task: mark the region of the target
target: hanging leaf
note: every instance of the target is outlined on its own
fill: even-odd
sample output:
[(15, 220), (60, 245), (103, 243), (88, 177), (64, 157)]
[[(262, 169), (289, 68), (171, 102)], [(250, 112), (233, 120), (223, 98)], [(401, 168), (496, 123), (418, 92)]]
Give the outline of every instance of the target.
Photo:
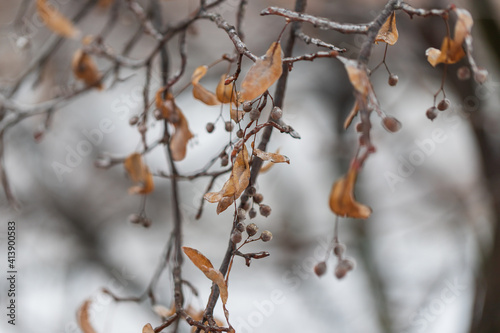
[(354, 197), (354, 187), (357, 176), (357, 170), (352, 167), (348, 170), (348, 174), (342, 177), (334, 183), (331, 192), (329, 202), (331, 210), (338, 216), (365, 219), (371, 215), (371, 208), (356, 201)]
[(242, 110), (238, 110), (231, 102), (230, 107), (230, 115), (231, 119), (237, 123), (238, 123), (243, 119), (245, 112)]
[(208, 67), (204, 65), (205, 66), (200, 66), (195, 69), (191, 78), (191, 82), (193, 86), (193, 94), (194, 98), (199, 100), (204, 103), (211, 106), (215, 105), (219, 105), (220, 103), (215, 94), (209, 91), (198, 82), (202, 77), (206, 75)]
[(87, 299), (81, 306), (77, 314), (77, 318), (78, 324), (83, 333), (96, 333), (90, 322), (89, 315), (89, 309), (91, 304), (91, 300)]
[(227, 79), (227, 74), (222, 74), (221, 79), (218, 84), (216, 90), (216, 96), (219, 102), (224, 103), (229, 103), (234, 101), (235, 100), (234, 96), (233, 87), (234, 86), (233, 82), (227, 85), (225, 83), (226, 77)]
[(265, 152), (257, 148), (253, 149), (253, 154), (260, 158), (264, 161), (269, 161), (273, 163), (285, 163), (290, 164), (290, 160), (287, 156), (276, 153), (273, 153)]
[(152, 192), (154, 188), (153, 177), (149, 170), (147, 166), (143, 163), (141, 154), (137, 153), (133, 153), (126, 158), (124, 162), (124, 166), (129, 176), (134, 183), (140, 183), (136, 185), (129, 188), (129, 194), (146, 194)]
[(466, 37), (470, 35), (473, 24), (473, 20), (471, 14), (467, 10), (460, 8), (455, 8), (455, 12), (457, 15), (457, 21), (455, 25), (454, 34), (454, 38), (455, 42), (462, 44)]
[(278, 80), (282, 73), (282, 50), (279, 42), (273, 42), (264, 56), (258, 59), (250, 68), (242, 82), (240, 97), (241, 101), (245, 101), (252, 100), (261, 95), (277, 80)]
[(213, 266), (209, 259), (197, 250), (189, 247), (182, 247), (184, 252), (197, 268), (201, 270), (210, 280), (218, 285), (220, 292), (221, 299), (224, 305), (227, 303), (228, 294), (227, 285), (221, 272), (213, 268)]
[(101, 82), (102, 76), (97, 67), (91, 56), (80, 49), (73, 54), (72, 67), (73, 73), (77, 79), (82, 80), (88, 87), (95, 86), (97, 89), (102, 90), (103, 86)]
[(188, 122), (184, 115), (179, 108), (176, 108), (176, 113), (178, 116), (178, 120), (173, 123), (175, 130), (170, 142), (170, 147), (172, 155), (172, 159), (175, 161), (180, 161), (184, 159), (186, 155), (187, 147), (189, 140), (194, 137), (189, 128)]
[(426, 50), (426, 54), (428, 62), (434, 67), (440, 63), (449, 64), (453, 64), (457, 62), (462, 59), (465, 54), (461, 43), (459, 44), (445, 36), (442, 43), (441, 50), (433, 48), (429, 48)]
[(155, 333), (155, 332), (152, 326), (149, 323), (145, 325), (142, 330), (142, 333)]
[(209, 268), (213, 268), (213, 266), (210, 260), (203, 255), (202, 253), (195, 249), (188, 247), (182, 247), (183, 251), (193, 263), (199, 269), (203, 271), (207, 271)]
[(359, 111), (359, 105), (357, 101), (356, 101), (354, 105), (352, 110), (351, 110), (344, 123), (344, 129), (347, 129), (350, 125), (352, 122), (352, 121), (358, 113)]
[(70, 21), (59, 12), (50, 4), (45, 0), (37, 0), (37, 11), (42, 20), (47, 27), (54, 32), (64, 37), (71, 38), (75, 38), (79, 36), (79, 32)]
[(428, 48), (426, 51), (427, 60), (434, 68), (438, 63), (453, 64), (462, 59), (465, 55), (463, 44), (466, 38), (470, 38), (471, 31), (473, 24), (473, 20), (471, 14), (465, 9), (456, 8), (455, 11), (457, 15), (457, 20), (455, 24), (453, 40), (446, 36), (443, 40), (440, 50), (433, 48)]
[(355, 90), (359, 92), (364, 98), (367, 98), (372, 89), (370, 81), (368, 75), (366, 71), (358, 68), (358, 62), (354, 60), (346, 59), (342, 57), (339, 57), (343, 62), (345, 66), (349, 79)]
[(390, 45), (394, 45), (397, 42), (398, 38), (398, 31), (396, 25), (396, 21), (395, 12), (392, 12), (392, 13), (385, 22), (380, 29), (376, 37), (375, 42), (376, 43), (380, 42), (384, 42)]
[(176, 105), (174, 100), (174, 96), (169, 92), (167, 92), (166, 99), (163, 99), (164, 90), (165, 89), (161, 88), (156, 92), (155, 102), (156, 108), (161, 111), (163, 118), (169, 120), (174, 117), (176, 117), (178, 113), (177, 111), (178, 109)]
[(249, 158), (246, 146), (243, 146), (242, 150), (239, 152), (234, 161), (230, 178), (226, 182), (223, 187), (219, 192), (210, 192), (205, 194), (204, 199), (212, 203), (219, 202), (217, 209), (217, 214), (219, 214), (225, 210), (237, 199), (238, 199), (249, 184), (250, 175)]

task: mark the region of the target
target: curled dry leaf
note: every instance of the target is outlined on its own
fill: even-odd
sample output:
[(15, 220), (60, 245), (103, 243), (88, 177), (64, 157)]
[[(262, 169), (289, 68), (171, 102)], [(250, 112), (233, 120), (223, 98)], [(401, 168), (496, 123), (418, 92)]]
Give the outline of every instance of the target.
[(172, 159), (175, 161), (180, 161), (184, 159), (186, 155), (188, 141), (194, 136), (189, 129), (188, 122), (184, 115), (180, 109), (176, 108), (176, 113), (178, 116), (178, 120), (172, 124), (175, 129), (175, 133), (171, 136), (170, 147), (172, 155)]
[(273, 42), (264, 56), (258, 59), (250, 68), (242, 82), (241, 87), (240, 100), (245, 101), (252, 100), (261, 95), (277, 80), (278, 80), (282, 73), (282, 50), (279, 42)]
[(440, 50), (433, 48), (428, 48), (426, 51), (427, 60), (434, 68), (438, 63), (453, 64), (457, 62), (466, 55), (462, 46), (466, 38), (470, 37), (473, 21), (471, 14), (466, 9), (456, 8), (455, 11), (457, 15), (457, 19), (454, 30), (454, 36), (451, 40), (447, 35), (443, 40)]
[(196, 68), (192, 75), (191, 80), (193, 87), (193, 94), (194, 98), (199, 100), (204, 103), (208, 105), (219, 105), (220, 103), (216, 95), (208, 90), (199, 83), (199, 80), (207, 73), (208, 67), (204, 65)]
[(79, 36), (79, 32), (70, 21), (54, 8), (54, 6), (48, 3), (47, 0), (37, 0), (37, 11), (43, 22), (49, 29), (58, 34), (64, 37), (71, 38), (75, 38)]
[(83, 333), (96, 333), (90, 322), (89, 315), (89, 308), (91, 304), (91, 300), (87, 299), (81, 306), (77, 314), (77, 318), (78, 324)]
[(82, 80), (88, 86), (94, 86), (100, 90), (102, 90), (103, 86), (101, 82), (102, 76), (97, 67), (91, 56), (82, 50), (80, 49), (74, 53), (72, 61), (72, 67), (73, 73), (77, 79)]
[(133, 153), (126, 158), (124, 162), (124, 166), (132, 181), (139, 184), (129, 188), (129, 194), (146, 194), (152, 192), (154, 188), (153, 177), (149, 170), (147, 166), (143, 163), (141, 154), (137, 153)]
[(449, 64), (453, 64), (457, 62), (462, 59), (465, 54), (461, 43), (459, 44), (453, 40), (452, 40), (447, 37), (443, 39), (442, 45), (440, 50), (433, 48), (429, 48), (426, 50), (426, 54), (428, 62), (434, 67), (440, 63)]
[(189, 247), (182, 247), (184, 252), (193, 263), (199, 269), (212, 281), (217, 284), (220, 290), (220, 294), (223, 304), (227, 303), (228, 294), (227, 287), (224, 277), (221, 272), (213, 268), (213, 266), (209, 259), (197, 250)]
[(234, 104), (230, 104), (230, 115), (231, 119), (237, 123), (239, 123), (243, 118), (245, 113), (243, 110), (239, 110), (232, 105)]
[(342, 61), (346, 69), (349, 79), (351, 83), (355, 89), (357, 91), (366, 99), (372, 90), (371, 84), (368, 75), (366, 71), (358, 67), (358, 62), (355, 60), (345, 58), (339, 56), (338, 59)]
[(142, 330), (142, 333), (155, 333), (153, 328), (150, 323), (149, 323), (145, 325)]
[(354, 187), (357, 176), (357, 169), (351, 167), (346, 175), (337, 180), (334, 184), (331, 191), (329, 203), (332, 211), (339, 216), (343, 217), (347, 217), (365, 219), (369, 217), (371, 213), (371, 208), (356, 201), (354, 197)]
[(290, 164), (290, 160), (287, 156), (279, 154), (280, 153), (273, 153), (265, 152), (257, 148), (256, 147), (253, 151), (254, 155), (260, 158), (264, 161), (269, 161), (273, 163), (285, 163)]
[(375, 43), (382, 42), (384, 42), (390, 45), (394, 45), (397, 42), (398, 38), (398, 31), (396, 25), (396, 19), (395, 12), (392, 12), (392, 13), (385, 22), (380, 29), (377, 36), (376, 35)]
[(177, 111), (178, 109), (176, 105), (174, 100), (174, 96), (169, 92), (167, 92), (167, 94), (163, 100), (164, 89), (160, 88), (157, 92), (155, 98), (155, 104), (157, 109), (161, 111), (163, 118), (168, 120), (172, 118), (173, 117), (177, 116)]
[(227, 103), (234, 102), (235, 98), (234, 97), (233, 89), (234, 83), (232, 82), (226, 86), (225, 81), (227, 77), (227, 74), (222, 74), (221, 79), (218, 84), (216, 90), (216, 96), (219, 102), (223, 103)]
[(230, 177), (219, 192), (209, 192), (204, 195), (205, 200), (214, 203), (218, 202), (217, 214), (219, 214), (225, 210), (237, 199), (238, 199), (249, 184), (250, 175), (249, 158), (246, 146), (243, 145), (243, 147), (236, 157), (234, 161)]

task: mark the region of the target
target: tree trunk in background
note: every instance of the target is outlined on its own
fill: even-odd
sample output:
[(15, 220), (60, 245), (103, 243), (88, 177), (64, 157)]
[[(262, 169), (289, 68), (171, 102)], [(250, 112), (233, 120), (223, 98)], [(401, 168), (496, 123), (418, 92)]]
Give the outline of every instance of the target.
[[(500, 142), (496, 142), (483, 127), (488, 121), (480, 105), (479, 110), (471, 115), (471, 122), (477, 141), (480, 152), (486, 188), (490, 195), (494, 215), (492, 220), (493, 240), (492, 247), (482, 264), (477, 278), (473, 317), (470, 333), (500, 333), (500, 150), (496, 147), (500, 147)], [(494, 19), (495, 12), (490, 0), (473, 1), (477, 23), (488, 45), (498, 64), (500, 64), (500, 45), (498, 41), (500, 33), (500, 28)], [(466, 91), (461, 91), (462, 97), (473, 95), (475, 89), (471, 84)], [(495, 70), (491, 67), (490, 73)]]

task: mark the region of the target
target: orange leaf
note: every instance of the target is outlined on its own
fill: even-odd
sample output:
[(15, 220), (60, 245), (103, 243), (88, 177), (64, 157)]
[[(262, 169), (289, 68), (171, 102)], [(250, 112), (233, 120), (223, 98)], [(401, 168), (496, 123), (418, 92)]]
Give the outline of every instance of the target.
[(344, 129), (347, 129), (350, 125), (355, 116), (358, 114), (359, 110), (359, 105), (357, 101), (356, 101), (353, 107), (353, 108), (347, 117), (344, 123)]
[(141, 183), (129, 188), (129, 194), (146, 194), (152, 192), (154, 188), (153, 177), (149, 170), (147, 166), (143, 163), (141, 154), (137, 153), (133, 153), (126, 158), (124, 162), (124, 166), (131, 179), (135, 183)]
[(369, 217), (371, 213), (371, 208), (356, 201), (354, 197), (354, 185), (356, 181), (357, 171), (355, 168), (351, 167), (346, 175), (342, 177), (334, 183), (331, 191), (329, 203), (332, 211), (339, 216), (343, 217), (347, 217), (365, 219)]
[(199, 100), (204, 103), (208, 105), (219, 105), (220, 103), (215, 94), (209, 91), (199, 83), (199, 80), (207, 73), (208, 67), (204, 65), (196, 68), (191, 78), (191, 82), (193, 86), (193, 94), (194, 98)]
[(470, 36), (473, 23), (472, 15), (465, 9), (456, 8), (455, 11), (457, 15), (457, 19), (454, 30), (454, 38), (450, 39), (448, 36), (444, 38), (440, 50), (433, 48), (428, 48), (426, 51), (427, 60), (434, 68), (438, 63), (453, 64), (457, 62), (465, 56), (465, 53), (462, 46), (466, 38)]
[(189, 129), (188, 122), (184, 115), (179, 108), (176, 108), (176, 112), (178, 116), (178, 120), (172, 124), (175, 128), (175, 132), (172, 136), (170, 143), (170, 147), (172, 155), (172, 159), (175, 161), (180, 161), (184, 159), (186, 155), (188, 141), (194, 136)]
[(392, 13), (385, 22), (380, 29), (377, 36), (376, 35), (375, 43), (380, 42), (384, 42), (390, 45), (394, 45), (397, 42), (398, 38), (398, 31), (396, 25), (396, 21), (395, 12), (392, 12)]
[(290, 160), (287, 156), (276, 153), (273, 153), (265, 152), (257, 148), (253, 149), (253, 154), (260, 158), (264, 161), (270, 161), (273, 163), (281, 163), (286, 162), (284, 163), (290, 164)]
[(70, 21), (54, 8), (51, 4), (47, 3), (47, 0), (37, 0), (37, 10), (38, 14), (41, 18), (45, 25), (54, 32), (64, 37), (72, 38), (76, 38), (79, 34), (79, 32)]
[(426, 54), (428, 62), (434, 67), (440, 63), (449, 64), (453, 64), (457, 62), (466, 55), (462, 47), (462, 43), (458, 43), (452, 40), (445, 36), (442, 43), (441, 50), (433, 48), (429, 48), (426, 50)]
[(198, 268), (204, 272), (204, 273), (208, 271), (209, 267), (213, 269), (213, 266), (209, 259), (205, 257), (202, 253), (195, 249), (188, 247), (182, 247), (183, 251), (193, 263)]
[(354, 88), (365, 98), (367, 97), (371, 90), (371, 84), (367, 75), (366, 71), (361, 69), (357, 67), (357, 61), (349, 60), (345, 65), (346, 70), (348, 74), (349, 79)]
[(213, 268), (213, 266), (209, 259), (197, 250), (189, 247), (182, 247), (184, 252), (198, 269), (199, 268), (208, 278), (219, 286), (221, 299), (224, 305), (226, 304), (228, 295), (226, 282), (225, 282), (223, 274), (219, 271)]
[(282, 50), (279, 42), (273, 42), (264, 56), (258, 59), (250, 68), (242, 82), (240, 98), (243, 101), (252, 100), (261, 95), (277, 80), (278, 80), (282, 73)]
[(249, 158), (246, 146), (243, 146), (243, 149), (239, 152), (234, 161), (230, 178), (226, 182), (223, 187), (219, 192), (209, 192), (204, 195), (204, 199), (212, 203), (218, 202), (217, 213), (218, 214), (225, 210), (237, 199), (238, 199), (249, 184), (250, 175)]
[(91, 302), (90, 298), (83, 303), (79, 309), (78, 314), (77, 313), (78, 324), (81, 330), (85, 333), (96, 333), (96, 332), (92, 326), (89, 319), (89, 309)]
[(229, 103), (235, 100), (233, 91), (233, 87), (234, 85), (232, 81), (229, 85), (225, 85), (225, 81), (227, 77), (227, 74), (222, 74), (221, 79), (218, 84), (216, 90), (216, 96), (218, 100), (222, 103)]
[(169, 120), (172, 116), (177, 115), (177, 111), (178, 109), (176, 105), (174, 100), (174, 96), (169, 92), (167, 93), (166, 98), (167, 99), (163, 99), (164, 90), (165, 89), (161, 88), (156, 92), (155, 102), (156, 108), (161, 111), (163, 118)]
[(99, 71), (95, 63), (90, 55), (79, 49), (75, 53), (73, 56), (72, 65), (72, 69), (74, 74), (77, 79), (84, 81), (87, 86), (94, 86), (100, 90), (102, 90), (103, 86), (101, 82), (102, 76)]
[(154, 330), (152, 326), (149, 323), (145, 325), (142, 330), (142, 333), (154, 333)]

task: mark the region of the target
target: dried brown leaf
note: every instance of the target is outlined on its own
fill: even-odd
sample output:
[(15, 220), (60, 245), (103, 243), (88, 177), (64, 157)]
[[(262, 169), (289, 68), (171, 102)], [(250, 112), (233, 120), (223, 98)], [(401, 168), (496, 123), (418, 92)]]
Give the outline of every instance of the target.
[(285, 163), (290, 164), (290, 160), (287, 156), (276, 153), (273, 153), (265, 152), (257, 148), (253, 149), (253, 154), (260, 158), (264, 161), (270, 161), (273, 163)]
[(222, 74), (221, 79), (218, 84), (216, 90), (216, 96), (218, 100), (222, 103), (229, 103), (234, 101), (235, 100), (233, 91), (233, 87), (234, 85), (232, 81), (229, 85), (225, 85), (225, 81), (227, 77), (227, 74)]
[(390, 45), (394, 45), (397, 42), (398, 38), (398, 31), (396, 25), (396, 21), (395, 12), (392, 12), (392, 13), (385, 22), (380, 29), (377, 36), (376, 35), (375, 43), (380, 42), (384, 42)]
[(65, 17), (59, 12), (54, 8), (55, 7), (46, 1), (48, 0), (37, 0), (37, 11), (42, 20), (47, 27), (54, 32), (64, 37), (70, 38), (74, 38), (78, 37), (79, 33), (78, 29)]
[(163, 118), (169, 120), (172, 116), (177, 115), (177, 107), (174, 100), (174, 96), (169, 91), (163, 100), (164, 91), (164, 88), (160, 88), (157, 92), (155, 98), (155, 104), (157, 109), (161, 111)]
[(228, 294), (227, 290), (227, 286), (225, 282), (223, 274), (219, 271), (215, 269), (209, 259), (197, 250), (189, 247), (182, 247), (184, 252), (193, 263), (198, 268), (212, 281), (218, 285), (220, 290), (220, 294), (223, 304), (226, 304)]
[(239, 110), (232, 105), (234, 104), (230, 104), (230, 115), (231, 119), (237, 123), (239, 123), (243, 118), (245, 113), (243, 110)]
[(224, 277), (221, 272), (213, 268), (209, 268), (207, 272), (205, 274), (209, 279), (218, 285), (220, 292), (220, 296), (222, 301), (224, 305), (227, 303), (228, 295), (228, 289)]
[(90, 55), (80, 49), (74, 53), (72, 61), (72, 67), (73, 73), (77, 79), (82, 80), (88, 86), (95, 86), (97, 89), (102, 90), (103, 86), (101, 82), (102, 76), (97, 67), (97, 66)]
[(78, 324), (83, 333), (96, 333), (90, 322), (89, 315), (89, 309), (91, 304), (91, 300), (87, 299), (81, 306), (77, 314), (77, 318)]
[(335, 182), (332, 188), (329, 201), (330, 207), (333, 212), (339, 216), (364, 219), (368, 218), (371, 214), (371, 208), (356, 201), (354, 197), (354, 187), (357, 176), (357, 170), (353, 167), (351, 167), (346, 175)]
[(438, 63), (453, 64), (462, 59), (465, 55), (463, 44), (466, 38), (470, 36), (473, 24), (473, 20), (471, 15), (466, 9), (456, 8), (455, 11), (457, 15), (457, 19), (454, 30), (454, 36), (452, 40), (448, 36), (444, 38), (440, 50), (433, 48), (428, 48), (426, 51), (427, 60), (434, 68)]
[(212, 203), (218, 202), (217, 212), (218, 214), (228, 208), (235, 200), (239, 198), (248, 185), (250, 177), (250, 172), (248, 151), (244, 145), (240, 152), (239, 152), (234, 161), (230, 178), (226, 182), (223, 187), (219, 192), (210, 192), (205, 194), (204, 199)]
[(193, 86), (193, 94), (194, 98), (199, 100), (204, 103), (208, 105), (219, 105), (220, 103), (215, 94), (209, 91), (199, 83), (200, 79), (207, 73), (208, 67), (204, 65), (196, 68), (191, 78), (191, 82)]
[(209, 259), (205, 257), (202, 253), (195, 249), (188, 247), (182, 247), (183, 251), (193, 263), (199, 269), (203, 272), (207, 272), (209, 268), (213, 268), (213, 266)]
[(170, 147), (172, 155), (172, 159), (175, 161), (180, 161), (184, 159), (186, 155), (188, 142), (194, 136), (189, 129), (189, 125), (187, 120), (184, 115), (179, 108), (176, 108), (176, 112), (178, 119), (174, 124), (175, 132), (172, 136), (170, 143)]
[(147, 166), (143, 163), (141, 154), (137, 153), (133, 153), (126, 158), (124, 162), (124, 166), (132, 181), (139, 184), (129, 188), (129, 194), (146, 194), (152, 192), (154, 189), (153, 177), (149, 170)]
[(250, 68), (242, 82), (241, 89), (240, 100), (243, 101), (252, 100), (261, 95), (277, 80), (278, 80), (282, 73), (282, 50), (279, 42), (273, 42), (264, 56), (258, 59)]
[(458, 43), (452, 40), (445, 36), (442, 43), (441, 50), (433, 48), (429, 48), (426, 50), (426, 54), (428, 62), (434, 67), (440, 63), (449, 64), (453, 64), (457, 62), (465, 56), (465, 53), (462, 46), (462, 43)]
[(142, 333), (155, 333), (153, 328), (150, 323), (149, 323), (145, 325), (142, 330)]

